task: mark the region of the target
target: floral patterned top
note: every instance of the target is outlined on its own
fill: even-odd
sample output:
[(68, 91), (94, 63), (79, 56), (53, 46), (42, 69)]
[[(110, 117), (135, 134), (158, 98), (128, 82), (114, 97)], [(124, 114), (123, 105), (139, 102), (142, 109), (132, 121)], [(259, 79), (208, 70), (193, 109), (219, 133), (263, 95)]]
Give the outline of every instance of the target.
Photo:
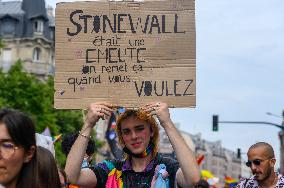
[[(237, 188), (259, 188), (258, 184), (255, 178), (254, 177), (253, 175), (251, 178), (247, 179), (248, 178), (243, 178), (241, 179), (236, 187)], [(284, 188), (284, 176), (278, 173), (277, 172), (278, 180), (278, 181), (275, 187), (276, 188)]]
[[(179, 168), (179, 165), (177, 161), (173, 159), (161, 156), (162, 155), (158, 154), (154, 159), (152, 159), (143, 172), (135, 172), (132, 168), (130, 160), (114, 160), (104, 161), (95, 165), (92, 169), (96, 175), (97, 179), (97, 188), (113, 187), (124, 188), (150, 188), (152, 180), (154, 176), (156, 166), (160, 164), (166, 164), (166, 169), (169, 175), (169, 182), (170, 188), (175, 188), (175, 183), (176, 173)], [(115, 186), (109, 184), (111, 180), (109, 179), (116, 179), (117, 182)], [(115, 178), (112, 176), (115, 175)]]

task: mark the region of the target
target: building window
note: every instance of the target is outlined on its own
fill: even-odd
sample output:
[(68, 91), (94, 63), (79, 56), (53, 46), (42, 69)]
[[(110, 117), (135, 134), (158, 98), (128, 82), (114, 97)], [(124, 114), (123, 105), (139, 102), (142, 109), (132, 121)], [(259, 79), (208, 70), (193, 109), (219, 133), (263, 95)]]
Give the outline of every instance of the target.
[(2, 54), (3, 52), (2, 59), (3, 62), (2, 67), (4, 72), (6, 72), (10, 69), (12, 61), (12, 49), (5, 49), (4, 47)]
[(4, 48), (3, 51), (3, 55), (2, 59), (3, 57), (3, 62), (7, 62), (11, 63), (12, 57), (12, 50), (10, 49)]
[(55, 32), (54, 31), (50, 31), (51, 39), (54, 40), (55, 38)]
[(15, 33), (15, 22), (14, 20), (10, 18), (7, 18), (2, 21), (2, 26), (0, 28), (2, 29), (0, 29), (2, 34), (5, 35), (14, 35)]
[(34, 25), (34, 31), (36, 32), (43, 33), (43, 21), (41, 20), (35, 20)]
[(35, 48), (33, 54), (33, 61), (38, 62), (40, 61), (41, 52), (40, 48)]

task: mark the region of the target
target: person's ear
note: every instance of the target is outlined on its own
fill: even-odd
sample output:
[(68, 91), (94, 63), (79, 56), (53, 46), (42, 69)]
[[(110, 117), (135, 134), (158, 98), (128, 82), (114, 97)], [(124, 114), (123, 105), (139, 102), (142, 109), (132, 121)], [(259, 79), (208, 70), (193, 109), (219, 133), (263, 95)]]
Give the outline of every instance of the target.
[(33, 157), (35, 154), (36, 150), (36, 146), (31, 146), (29, 150), (27, 152), (26, 150), (24, 161), (24, 163), (28, 163)]
[(275, 167), (274, 166), (276, 162), (276, 159), (275, 158), (271, 158), (273, 159), (270, 159), (270, 163), (271, 167)]

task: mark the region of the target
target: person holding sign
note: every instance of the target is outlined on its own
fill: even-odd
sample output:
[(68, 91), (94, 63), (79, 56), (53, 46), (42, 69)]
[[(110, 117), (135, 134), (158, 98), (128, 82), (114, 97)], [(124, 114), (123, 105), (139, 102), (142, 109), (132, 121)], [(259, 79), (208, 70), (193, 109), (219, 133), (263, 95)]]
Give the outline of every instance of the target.
[[(180, 187), (193, 187), (200, 179), (198, 166), (194, 155), (185, 142), (172, 122), (167, 104), (160, 102), (153, 102), (137, 110), (128, 109), (124, 113), (120, 114), (117, 120), (117, 134), (121, 145), (125, 154), (125, 160), (114, 160), (104, 161), (95, 165), (92, 169), (81, 169), (81, 164), (83, 160), (86, 148), (90, 137), (91, 131), (100, 118), (105, 118), (110, 116), (114, 109), (111, 104), (104, 102), (98, 102), (90, 105), (83, 127), (77, 139), (72, 147), (67, 159), (65, 170), (71, 183), (80, 186), (86, 187), (111, 188), (153, 188), (157, 187), (156, 182), (162, 182), (157, 180), (159, 172), (165, 180), (165, 187), (173, 188), (177, 185)], [(174, 149), (178, 161), (161, 156), (158, 152), (159, 129), (157, 123), (153, 117), (155, 115), (158, 119), (160, 124), (165, 130)]]

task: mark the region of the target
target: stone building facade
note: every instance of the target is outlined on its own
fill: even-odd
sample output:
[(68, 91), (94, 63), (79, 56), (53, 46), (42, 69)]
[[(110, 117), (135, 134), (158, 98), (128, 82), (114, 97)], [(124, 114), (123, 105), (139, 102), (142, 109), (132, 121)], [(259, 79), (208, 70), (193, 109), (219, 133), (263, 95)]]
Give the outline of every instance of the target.
[(224, 177), (227, 176), (231, 177), (238, 180), (241, 177), (248, 177), (251, 175), (250, 170), (248, 167), (244, 166), (244, 161), (241, 156), (238, 156), (237, 151), (233, 151), (229, 149), (223, 147), (221, 141), (215, 141), (213, 142), (202, 139), (201, 135), (200, 133), (195, 135), (191, 135), (191, 137), (195, 145), (195, 149), (196, 155), (204, 154), (205, 158), (202, 164), (201, 169), (205, 169), (211, 171), (215, 176), (219, 177), (221, 181), (219, 182), (224, 183)]
[(4, 47), (1, 51), (0, 58), (0, 67), (7, 72), (14, 63), (20, 59), (23, 63), (23, 67), (26, 72), (34, 74), (40, 78), (44, 79), (48, 75), (54, 74), (55, 52), (54, 46), (55, 32), (55, 20), (52, 8), (46, 8), (44, 0), (25, 0), (21, 1), (0, 1), (0, 37), (4, 43)]
[[(227, 149), (222, 146), (221, 141), (217, 141), (213, 142), (202, 139), (201, 134), (196, 134), (194, 135), (183, 131), (179, 131), (191, 149), (195, 152), (196, 156), (204, 155), (205, 157), (201, 164), (200, 169), (203, 170), (208, 170), (213, 173), (216, 177), (220, 178), (220, 182), (218, 186), (224, 185), (224, 180), (225, 176), (228, 176), (238, 180), (241, 177), (250, 177), (251, 173), (249, 168), (245, 166), (245, 161), (239, 156), (237, 156), (237, 152)], [(174, 156), (172, 148), (165, 132), (163, 129), (160, 133), (160, 151), (168, 153), (168, 155)]]

